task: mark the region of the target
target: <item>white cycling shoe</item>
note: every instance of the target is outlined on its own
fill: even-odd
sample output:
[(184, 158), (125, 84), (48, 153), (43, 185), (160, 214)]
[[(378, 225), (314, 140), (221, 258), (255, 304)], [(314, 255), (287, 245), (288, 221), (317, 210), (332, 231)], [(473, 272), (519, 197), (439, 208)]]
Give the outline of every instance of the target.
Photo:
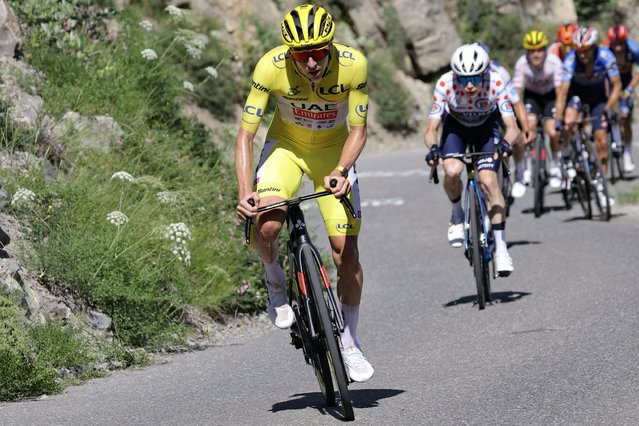
[(354, 346), (350, 346), (342, 351), (342, 356), (349, 378), (355, 382), (365, 382), (372, 378), (374, 371), (373, 367), (363, 354), (360, 349)]
[(288, 329), (292, 324), (295, 318), (294, 313), (291, 307), (288, 303), (286, 288), (286, 286), (272, 283), (268, 281), (265, 276), (265, 281), (267, 289), (269, 302), (268, 301), (267, 311), (271, 322), (277, 327), (281, 329)]
[(524, 196), (526, 191), (526, 186), (523, 182), (516, 181), (513, 185), (512, 189), (511, 194), (514, 198), (520, 198)]
[(494, 261), (497, 272), (500, 277), (506, 277), (510, 275), (514, 270), (514, 264), (512, 259), (508, 253), (500, 253), (495, 255)]
[(462, 246), (464, 237), (464, 223), (455, 224), (449, 223), (448, 232), (448, 240), (451, 246), (458, 248)]

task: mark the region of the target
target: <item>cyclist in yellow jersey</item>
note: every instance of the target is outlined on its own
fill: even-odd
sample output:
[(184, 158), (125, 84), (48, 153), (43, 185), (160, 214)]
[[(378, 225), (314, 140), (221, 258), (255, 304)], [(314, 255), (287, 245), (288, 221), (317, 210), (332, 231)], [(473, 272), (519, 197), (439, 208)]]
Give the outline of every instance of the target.
[[(241, 125), (236, 138), (236, 172), (239, 188), (238, 219), (255, 218), (257, 207), (290, 198), (298, 191), (304, 173), (312, 180), (316, 191), (329, 190), (336, 196), (317, 199), (329, 238), (338, 277), (337, 292), (341, 303), (345, 326), (341, 339), (344, 362), (351, 380), (361, 382), (370, 379), (375, 371), (362, 353), (356, 334), (363, 280), (362, 268), (359, 262), (358, 241), (361, 213), (355, 163), (366, 142), (366, 123), (368, 104), (366, 58), (356, 49), (333, 41), (335, 25), (330, 14), (322, 6), (305, 4), (297, 7), (284, 16), (281, 26), (281, 34), (284, 44), (269, 51), (258, 61), (253, 74), (252, 87), (244, 107)], [(285, 276), (279, 261), (278, 236), (285, 220), (286, 210), (282, 208), (258, 214), (256, 218), (255, 247), (265, 266), (270, 318), (277, 327), (286, 329), (293, 323), (294, 315), (287, 301)], [(271, 95), (275, 97), (277, 105), (256, 170), (253, 176), (253, 142)], [(344, 196), (350, 197), (359, 219), (353, 220), (345, 211), (338, 199)], [(337, 179), (337, 187), (331, 188), (329, 184), (331, 179)]]

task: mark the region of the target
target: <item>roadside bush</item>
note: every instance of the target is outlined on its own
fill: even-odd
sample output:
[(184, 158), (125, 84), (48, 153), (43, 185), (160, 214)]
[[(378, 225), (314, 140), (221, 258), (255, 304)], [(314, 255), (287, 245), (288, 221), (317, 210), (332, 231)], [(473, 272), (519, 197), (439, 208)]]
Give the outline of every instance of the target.
[(44, 393), (53, 393), (59, 391), (59, 385), (56, 380), (57, 375), (54, 369), (50, 367), (34, 353), (28, 333), (28, 327), (22, 315), (12, 302), (0, 295), (0, 401), (10, 400), (28, 397)]
[(389, 66), (383, 55), (373, 55), (369, 60), (369, 76), (368, 80), (370, 87), (370, 96), (378, 103), (378, 109), (376, 113), (377, 120), (386, 128), (390, 130), (408, 130), (410, 127), (408, 121), (410, 114), (409, 108), (406, 100), (408, 95), (400, 84), (393, 78), (393, 68)]

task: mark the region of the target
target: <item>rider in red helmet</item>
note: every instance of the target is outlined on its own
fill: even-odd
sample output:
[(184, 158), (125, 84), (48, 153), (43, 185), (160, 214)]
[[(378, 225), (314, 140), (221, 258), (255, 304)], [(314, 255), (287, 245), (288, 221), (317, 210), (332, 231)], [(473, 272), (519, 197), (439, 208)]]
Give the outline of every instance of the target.
[(549, 48), (549, 52), (559, 57), (563, 61), (568, 53), (573, 49), (573, 35), (577, 28), (578, 28), (576, 24), (572, 23), (566, 23), (559, 26), (556, 36), (556, 41)]
[(624, 142), (624, 169), (627, 173), (632, 171), (636, 168), (631, 158), (632, 130), (633, 94), (636, 86), (639, 82), (639, 73), (633, 73), (635, 66), (639, 64), (639, 44), (629, 38), (628, 30), (622, 23), (611, 26), (607, 33), (607, 38), (603, 44), (608, 46), (615, 55), (620, 74), (622, 85), (624, 88), (619, 101), (620, 117), (622, 130), (622, 138)]

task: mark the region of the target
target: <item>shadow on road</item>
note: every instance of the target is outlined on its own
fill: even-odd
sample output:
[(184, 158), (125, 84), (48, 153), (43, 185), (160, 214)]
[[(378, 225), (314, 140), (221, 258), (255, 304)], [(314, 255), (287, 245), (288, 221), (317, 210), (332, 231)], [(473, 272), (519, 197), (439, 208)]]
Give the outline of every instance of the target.
[[(294, 410), (301, 410), (309, 408), (313, 408), (325, 415), (330, 415), (339, 419), (343, 419), (341, 401), (335, 406), (331, 407), (327, 406), (323, 396), (320, 392), (312, 392), (292, 395), (290, 400), (273, 404), (271, 412)], [(359, 389), (349, 391), (354, 408), (370, 408), (378, 406), (380, 400), (393, 397), (405, 392), (404, 390), (392, 389)]]
[[(520, 292), (506, 291), (504, 292), (495, 292), (491, 293), (492, 304), (504, 303), (508, 303), (517, 301), (526, 296), (532, 294), (528, 292)], [(472, 303), (473, 307), (477, 302), (477, 295), (471, 295), (469, 296), (465, 296), (455, 300), (449, 302), (443, 305), (445, 307), (450, 307), (463, 304), (467, 304)]]
[(520, 245), (522, 246), (529, 245), (538, 245), (542, 242), (538, 241), (518, 240), (520, 241), (508, 241), (507, 246), (509, 248)]

